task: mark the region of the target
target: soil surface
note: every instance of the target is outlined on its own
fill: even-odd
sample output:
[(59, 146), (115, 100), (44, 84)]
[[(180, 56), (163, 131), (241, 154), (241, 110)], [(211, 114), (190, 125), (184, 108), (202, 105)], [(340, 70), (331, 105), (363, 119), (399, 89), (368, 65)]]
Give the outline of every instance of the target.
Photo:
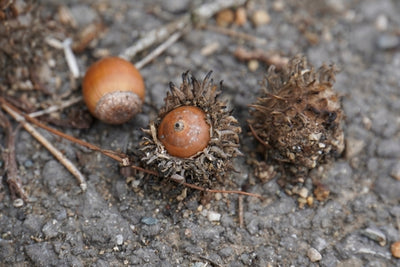
[[(26, 130), (20, 129), (16, 137), (16, 158), (21, 182), (29, 197), (29, 202), (20, 207), (14, 199), (6, 181), (4, 158), (0, 159), (2, 180), (0, 208), (0, 266), (307, 266), (400, 266), (400, 260), (393, 257), (390, 251), (391, 243), (400, 240), (400, 14), (400, 2), (393, 0), (306, 1), (288, 0), (262, 1), (253, 0), (243, 6), (248, 18), (241, 26), (224, 18), (217, 23), (226, 29), (248, 35), (227, 34), (215, 29), (217, 22), (214, 16), (196, 24), (162, 54), (140, 69), (145, 81), (147, 92), (143, 111), (123, 126), (110, 126), (95, 119), (87, 129), (60, 127), (55, 123), (86, 126), (88, 113), (82, 102), (40, 119), (70, 135), (114, 151), (132, 152), (143, 135), (141, 128), (146, 128), (162, 106), (170, 81), (180, 85), (182, 73), (187, 70), (201, 80), (212, 69), (215, 83), (223, 79), (224, 87), (222, 94), (242, 126), (241, 149), (244, 155), (235, 160), (235, 172), (230, 174), (225, 184), (216, 184), (215, 188), (247, 191), (263, 195), (266, 200), (233, 194), (202, 194), (171, 181), (124, 170), (114, 160), (39, 130), (80, 169), (87, 179), (87, 192), (82, 192), (75, 178), (43, 147)], [(1, 24), (0, 73), (1, 93), (13, 96), (36, 110), (59, 104), (80, 94), (81, 77), (76, 79), (71, 76), (63, 51), (47, 40), (51, 38), (62, 41), (70, 36), (84, 48), (76, 50), (75, 55), (82, 75), (90, 64), (105, 55), (118, 55), (148, 32), (180, 18), (206, 2), (185, 0), (117, 1), (61, 1), (43, 0), (36, 5), (17, 0), (12, 11), (9, 6), (4, 9)], [(278, 185), (280, 170), (268, 180), (255, 175), (255, 162), (263, 157), (258, 151), (259, 146), (250, 133), (246, 122), (249, 117), (248, 106), (256, 100), (268, 64), (261, 60), (241, 61), (234, 55), (238, 47), (251, 51), (260, 50), (281, 60), (302, 53), (317, 67), (324, 63), (335, 63), (340, 69), (334, 88), (343, 96), (344, 124), (346, 147), (344, 155), (328, 165), (320, 166), (309, 173), (301, 193), (290, 194)], [(315, 186), (311, 181), (319, 181), (330, 193), (327, 198), (303, 205), (301, 198), (313, 197)], [(256, 26), (252, 20), (257, 10), (266, 10), (269, 20)], [(87, 25), (94, 25), (93, 38), (86, 43), (79, 34)], [(139, 61), (157, 46), (159, 42), (136, 55), (131, 62)], [(5, 149), (5, 129), (0, 129), (1, 149)], [(80, 123), (76, 114), (80, 114), (84, 123)], [(18, 125), (10, 118), (14, 128)]]

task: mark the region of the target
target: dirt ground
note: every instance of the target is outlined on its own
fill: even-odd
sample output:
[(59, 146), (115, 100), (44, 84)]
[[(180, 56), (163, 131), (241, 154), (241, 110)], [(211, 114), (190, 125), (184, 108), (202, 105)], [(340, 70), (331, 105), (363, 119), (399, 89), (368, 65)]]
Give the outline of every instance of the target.
[[(245, 156), (235, 159), (235, 167), (240, 172), (230, 174), (226, 183), (215, 188), (242, 190), (263, 195), (265, 200), (232, 194), (213, 194), (208, 201), (200, 192), (187, 189), (170, 181), (135, 173), (125, 173), (114, 160), (39, 130), (82, 171), (88, 182), (87, 191), (83, 193), (74, 177), (43, 147), (28, 133), (21, 128), (16, 137), (16, 159), (21, 182), (30, 199), (21, 208), (12, 197), (4, 170), (4, 158), (0, 158), (2, 182), (0, 189), (0, 266), (327, 266), (400, 266), (400, 260), (393, 257), (390, 251), (391, 243), (400, 240), (400, 19), (400, 2), (395, 0), (328, 0), (320, 1), (275, 0), (267, 1), (249, 0), (243, 7), (248, 17), (243, 25), (229, 24), (229, 17), (217, 22), (214, 16), (203, 21), (192, 18), (192, 28), (162, 54), (141, 69), (147, 90), (143, 112), (122, 126), (110, 126), (95, 120), (88, 125), (87, 112), (82, 102), (41, 119), (66, 133), (104, 148), (126, 152), (133, 151), (143, 135), (141, 128), (146, 128), (162, 105), (170, 81), (180, 85), (182, 72), (188, 70), (201, 80), (212, 69), (215, 82), (224, 81), (223, 97), (228, 100), (243, 129), (241, 136), (241, 150)], [(131, 1), (61, 1), (43, 0), (36, 5), (17, 0), (15, 8), (5, 7), (0, 25), (0, 92), (25, 102), (27, 110), (38, 110), (64, 102), (80, 94), (81, 77), (73, 79), (62, 50), (51, 43), (48, 38), (63, 41), (70, 36), (80, 46), (75, 53), (81, 76), (92, 62), (105, 55), (119, 55), (146, 34), (186, 15), (209, 1), (169, 0)], [(288, 195), (278, 184), (279, 170), (273, 180), (263, 181), (255, 176), (253, 160), (262, 158), (247, 125), (248, 105), (255, 101), (269, 62), (240, 60), (234, 53), (239, 48), (277, 56), (278, 61), (302, 53), (317, 67), (324, 63), (335, 63), (340, 69), (334, 88), (343, 96), (344, 124), (346, 147), (344, 155), (331, 164), (312, 170), (304, 185), (306, 197), (313, 195), (314, 185), (309, 181), (317, 180), (331, 191), (325, 200), (302, 206), (297, 194)], [(267, 11), (267, 22), (257, 25), (253, 22), (257, 10)], [(131, 62), (138, 62), (156, 47), (161, 41), (135, 55)], [(83, 116), (81, 127), (91, 125), (86, 129), (56, 126), (79, 121), (77, 114)], [(79, 33), (91, 24), (93, 37), (87, 41)], [(0, 130), (1, 150), (6, 149), (6, 133), (4, 127)], [(221, 32), (221, 27), (232, 32)], [(18, 125), (10, 119), (14, 128)]]

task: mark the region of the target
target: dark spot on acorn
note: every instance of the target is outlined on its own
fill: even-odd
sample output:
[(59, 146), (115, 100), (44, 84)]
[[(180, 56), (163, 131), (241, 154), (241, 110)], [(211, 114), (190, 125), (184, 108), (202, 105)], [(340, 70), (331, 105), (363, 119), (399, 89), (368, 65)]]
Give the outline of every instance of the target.
[(267, 72), (261, 94), (256, 103), (251, 105), (251, 118), (249, 122), (253, 133), (260, 142), (265, 145), (265, 150), (267, 158), (277, 162), (293, 175), (293, 181), (300, 181), (312, 169), (322, 163), (326, 163), (342, 153), (344, 146), (344, 136), (342, 126), (343, 113), (339, 96), (333, 89), (333, 85), (337, 71), (334, 65), (329, 66), (325, 65), (316, 70), (303, 56), (295, 56), (287, 65), (277, 72), (273, 66)]
[(161, 108), (158, 116), (150, 125), (149, 129), (144, 130), (145, 135), (140, 145), (141, 157), (142, 161), (147, 167), (158, 171), (161, 177), (179, 177), (185, 181), (203, 186), (211, 186), (214, 181), (221, 180), (232, 168), (232, 159), (241, 154), (239, 150), (239, 134), (241, 130), (237, 120), (231, 115), (231, 111), (226, 108), (226, 103), (218, 99), (222, 89), (222, 81), (219, 87), (210, 79), (211, 71), (207, 74), (203, 81), (199, 81), (185, 72), (182, 76), (183, 83), (178, 87), (170, 82), (170, 91), (165, 99), (165, 106)]

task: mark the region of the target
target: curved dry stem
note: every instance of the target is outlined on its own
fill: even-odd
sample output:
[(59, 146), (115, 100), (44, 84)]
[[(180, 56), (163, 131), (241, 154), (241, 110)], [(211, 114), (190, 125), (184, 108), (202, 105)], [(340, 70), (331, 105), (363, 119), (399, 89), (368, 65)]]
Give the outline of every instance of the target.
[[(156, 171), (150, 170), (137, 166), (133, 165), (129, 162), (129, 158), (126, 154), (108, 150), (102, 149), (99, 147), (90, 143), (81, 140), (52, 128), (42, 123), (36, 119), (29, 116), (25, 114), (7, 102), (4, 98), (0, 97), (0, 103), (5, 106), (11, 109), (20, 115), (26, 120), (39, 127), (53, 134), (94, 151), (100, 152), (104, 155), (117, 161), (121, 164), (125, 166), (129, 166), (134, 169), (142, 172), (156, 176), (160, 176)], [(207, 188), (184, 182), (180, 180), (175, 179), (171, 178), (171, 180), (175, 182), (183, 185), (189, 188), (205, 192), (216, 193), (222, 193), (244, 195), (255, 197), (263, 200), (264, 198), (260, 195), (252, 193), (242, 191), (238, 190), (225, 190), (211, 189)]]

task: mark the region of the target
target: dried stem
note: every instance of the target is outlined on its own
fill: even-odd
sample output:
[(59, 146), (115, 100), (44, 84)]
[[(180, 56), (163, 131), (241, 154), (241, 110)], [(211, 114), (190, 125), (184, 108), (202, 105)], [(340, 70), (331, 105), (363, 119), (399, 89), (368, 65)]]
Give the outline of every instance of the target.
[(47, 108), (46, 109), (30, 113), (29, 116), (30, 117), (37, 117), (55, 112), (56, 111), (60, 110), (73, 105), (83, 100), (81, 96), (78, 97), (72, 98), (63, 102), (62, 104), (58, 105), (54, 105)]
[(238, 198), (238, 211), (239, 223), (239, 227), (242, 228), (244, 227), (243, 206), (243, 198), (244, 197), (240, 196)]
[(238, 47), (234, 53), (234, 56), (241, 61), (258, 60), (265, 63), (267, 65), (273, 65), (277, 68), (275, 69), (280, 69), (284, 66), (288, 64), (289, 60), (287, 57), (283, 57), (276, 53), (263, 51), (263, 50), (258, 49), (251, 51), (249, 51), (241, 47)]
[(263, 145), (267, 147), (267, 148), (271, 148), (271, 146), (259, 137), (257, 133), (255, 131), (252, 125), (250, 123), (248, 124), (251, 131), (251, 132), (256, 139), (258, 141)]
[[(124, 154), (102, 149), (94, 145), (71, 136), (54, 129), (42, 123), (37, 120), (26, 115), (8, 103), (2, 98), (0, 98), (1, 103), (3, 108), (9, 110), (13, 113), (17, 113), (20, 119), (25, 118), (25, 125), (29, 121), (35, 125), (63, 138), (92, 150), (97, 151), (108, 157), (109, 157), (117, 161), (124, 166), (129, 166), (136, 170), (156, 176), (159, 174), (155, 171), (142, 168), (138, 166), (132, 165), (130, 161), (128, 156)], [(242, 191), (236, 190), (226, 190), (210, 189), (195, 185), (184, 182), (181, 180), (170, 178), (174, 182), (181, 184), (189, 188), (205, 192), (216, 193), (223, 193), (245, 195), (249, 196), (256, 197), (263, 200), (264, 198), (260, 195)]]
[(13, 117), (16, 121), (20, 122), (23, 127), (27, 131), (34, 137), (47, 149), (52, 153), (54, 157), (58, 159), (75, 177), (78, 181), (82, 190), (84, 191), (88, 188), (84, 177), (82, 173), (75, 167), (73, 163), (69, 160), (56, 148), (42, 135), (31, 125), (25, 119), (30, 118), (26, 115), (24, 115), (14, 107), (13, 107), (2, 98), (0, 98), (1, 105), (4, 110)]
[(190, 14), (185, 15), (174, 21), (166, 25), (148, 32), (140, 39), (133, 45), (124, 50), (119, 56), (129, 61), (131, 61), (137, 53), (166, 39), (172, 34), (176, 32), (180, 32), (188, 26), (191, 27), (191, 23), (194, 22), (205, 21), (221, 10), (228, 8), (232, 6), (239, 6), (244, 4), (247, 0), (218, 0), (210, 3), (206, 3), (193, 10)]
[(135, 63), (136, 68), (140, 69), (153, 60), (158, 56), (170, 46), (178, 40), (183, 34), (183, 32), (177, 32), (172, 35), (163, 43), (155, 49), (149, 54), (141, 60)]
[(7, 177), (6, 181), (9, 186), (11, 194), (14, 198), (17, 196), (21, 198), (26, 202), (28, 200), (28, 196), (22, 186), (20, 178), (18, 172), (16, 160), (15, 146), (15, 142), (16, 130), (14, 133), (10, 122), (3, 112), (0, 109), (0, 124), (4, 129), (6, 136), (7, 149), (5, 149), (2, 153), (5, 165), (5, 170), (7, 173)]

